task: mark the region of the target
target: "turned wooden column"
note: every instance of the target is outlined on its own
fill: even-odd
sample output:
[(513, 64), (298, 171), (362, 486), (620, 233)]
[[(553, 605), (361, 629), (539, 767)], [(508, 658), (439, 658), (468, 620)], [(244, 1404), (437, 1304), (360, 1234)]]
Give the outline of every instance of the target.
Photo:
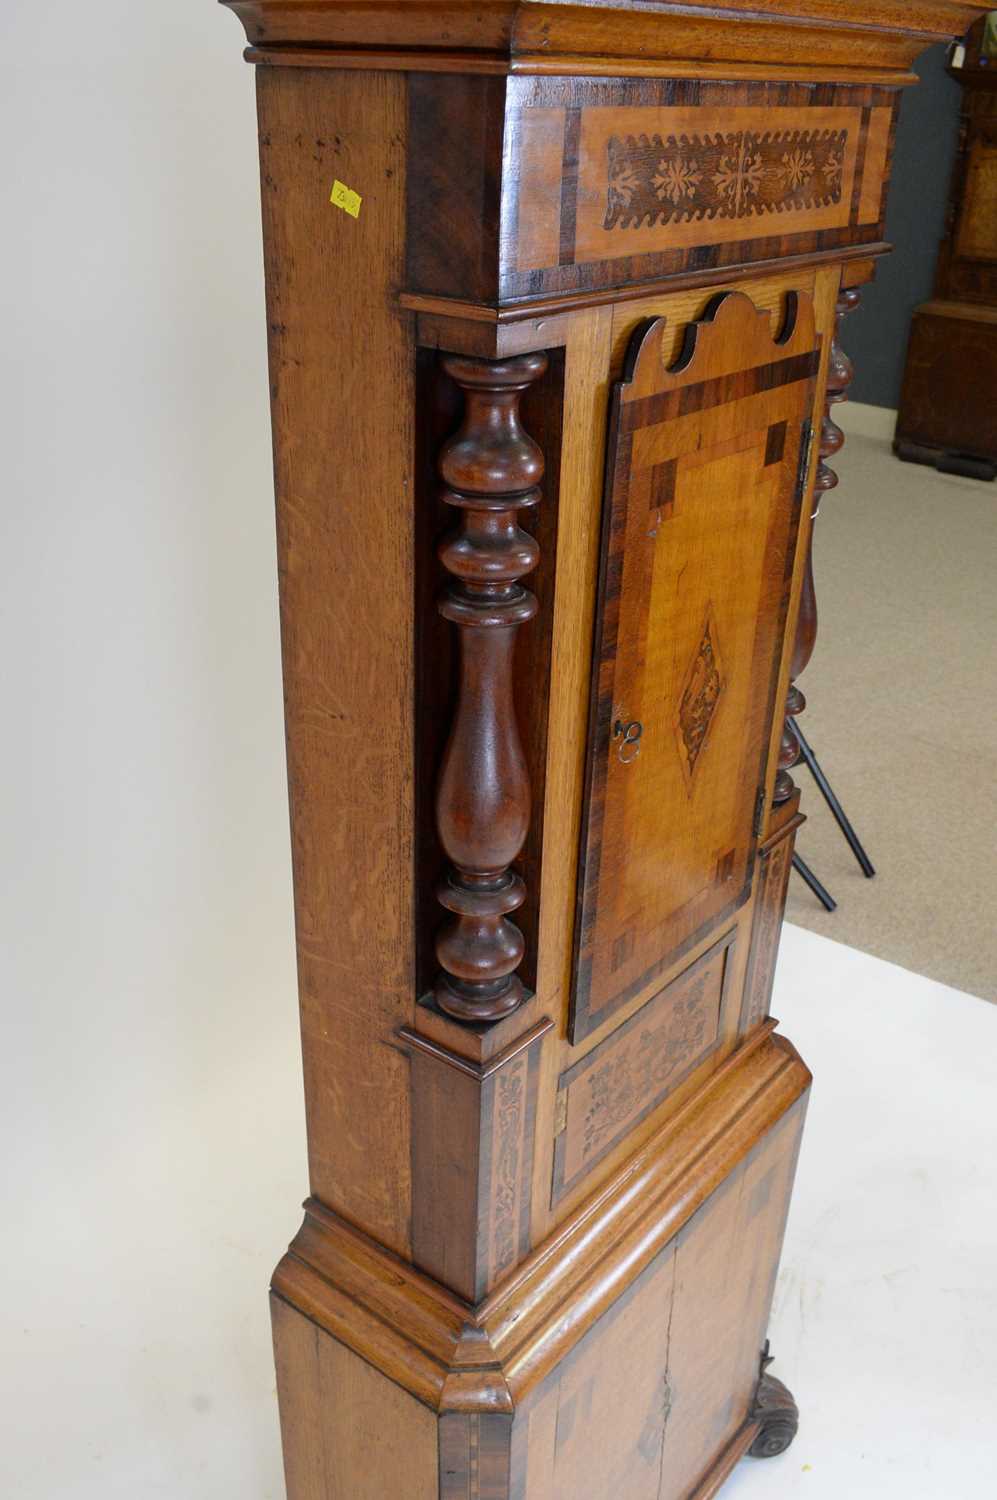
[(440, 613), (457, 627), (460, 646), (459, 697), (437, 789), (437, 828), (451, 866), (436, 891), (441, 904), (452, 916), (436, 938), (436, 954), (441, 966), (434, 992), (437, 1003), (447, 1014), (468, 1022), (491, 1022), (513, 1012), (525, 993), (516, 971), (525, 953), (522, 934), (509, 917), (526, 899), (523, 879), (510, 868), (523, 846), (530, 818), (530, 788), (513, 699), (513, 654), (518, 627), (536, 615), (537, 599), (518, 581), (538, 565), (538, 543), (518, 525), (519, 512), (538, 503), (544, 466), (543, 453), (521, 426), (519, 407), (522, 394), (547, 369), (546, 355), (537, 353), (498, 362), (448, 355), (442, 364), (464, 393), (465, 409), (461, 426), (442, 448), (439, 460), (445, 502), (457, 510), (460, 524), (440, 545), (439, 556), (453, 580), (439, 603)]
[(784, 727), (780, 749), (774, 795), (775, 804), (784, 803), (792, 796), (795, 786), (789, 771), (800, 762), (801, 752), (791, 721), (806, 708), (806, 699), (796, 683), (811, 660), (816, 642), (818, 619), (813, 569), (813, 526), (817, 519), (823, 494), (836, 487), (839, 481), (836, 473), (825, 461), (841, 450), (845, 440), (844, 433), (831, 416), (833, 405), (845, 401), (854, 375), (853, 364), (838, 342), (842, 318), (857, 307), (861, 298), (858, 290), (843, 288), (837, 297), (835, 332), (830, 353), (819, 447), (819, 461), (814, 484), (814, 499), (792, 658)]

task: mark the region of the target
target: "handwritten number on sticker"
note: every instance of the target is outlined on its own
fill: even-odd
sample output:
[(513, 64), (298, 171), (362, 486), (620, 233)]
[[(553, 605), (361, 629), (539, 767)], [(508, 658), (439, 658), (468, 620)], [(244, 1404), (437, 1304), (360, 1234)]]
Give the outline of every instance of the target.
[(337, 179), (334, 183), (330, 197), (330, 202), (343, 210), (354, 218), (358, 218), (362, 201), (361, 195), (352, 190), (343, 183)]

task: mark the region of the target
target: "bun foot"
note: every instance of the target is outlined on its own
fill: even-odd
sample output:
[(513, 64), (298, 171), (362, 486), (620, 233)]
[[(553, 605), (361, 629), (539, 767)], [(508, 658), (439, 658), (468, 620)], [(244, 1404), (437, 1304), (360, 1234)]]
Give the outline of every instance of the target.
[(760, 1422), (760, 1429), (749, 1450), (752, 1457), (767, 1458), (779, 1455), (788, 1449), (796, 1435), (799, 1423), (799, 1411), (793, 1396), (782, 1382), (765, 1371), (771, 1361), (766, 1350), (762, 1360), (762, 1369), (751, 1414), (752, 1419)]

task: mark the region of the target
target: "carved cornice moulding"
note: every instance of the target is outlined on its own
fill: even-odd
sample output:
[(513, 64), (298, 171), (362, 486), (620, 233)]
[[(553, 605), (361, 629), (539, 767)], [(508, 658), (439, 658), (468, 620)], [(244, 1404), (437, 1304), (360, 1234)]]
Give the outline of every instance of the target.
[(705, 76), (752, 77), (787, 70), (798, 76), (888, 76), (891, 82), (909, 81), (912, 60), (932, 42), (962, 35), (988, 7), (959, 0), (867, 0), (764, 0), (757, 6), (734, 0), (671, 4), (662, 0), (484, 0), (484, 4), (461, 0), (427, 5), (415, 0), (222, 0), (242, 21), (256, 62), (348, 66), (375, 68), (519, 73), (676, 75), (693, 71)]
[(379, 1246), (313, 1199), (306, 1204), (305, 1222), (275, 1273), (272, 1291), (436, 1412), (510, 1412), (566, 1355), (762, 1138), (805, 1098), (811, 1080), (809, 1072), (789, 1042), (772, 1033), (772, 1021), (718, 1069), (712, 1080), (614, 1177), (567, 1220), (475, 1308)]

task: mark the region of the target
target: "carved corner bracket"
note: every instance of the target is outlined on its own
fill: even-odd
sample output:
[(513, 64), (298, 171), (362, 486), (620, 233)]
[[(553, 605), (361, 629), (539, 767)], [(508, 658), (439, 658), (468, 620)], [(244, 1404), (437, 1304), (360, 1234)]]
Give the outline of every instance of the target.
[(814, 483), (814, 500), (790, 671), (790, 686), (787, 694), (785, 723), (780, 748), (773, 800), (776, 805), (788, 802), (796, 787), (789, 771), (800, 762), (801, 754), (792, 720), (806, 708), (806, 699), (796, 683), (811, 660), (817, 637), (818, 619), (813, 567), (813, 524), (818, 517), (822, 495), (838, 485), (838, 475), (825, 461), (841, 450), (846, 437), (831, 415), (833, 406), (848, 399), (847, 394), (854, 376), (853, 364), (838, 342), (842, 318), (857, 307), (860, 301), (860, 292), (853, 288), (842, 288), (837, 298), (835, 328), (830, 350), (819, 449), (819, 462)]
[(547, 370), (546, 354), (533, 353), (498, 361), (453, 355), (443, 356), (442, 365), (464, 395), (464, 415), (458, 431), (443, 445), (438, 461), (444, 501), (458, 512), (459, 524), (441, 543), (438, 554), (452, 581), (438, 604), (441, 615), (457, 627), (460, 650), (458, 701), (437, 787), (436, 822), (449, 867), (437, 889), (437, 899), (451, 916), (435, 940), (440, 969), (433, 994), (441, 1010), (463, 1022), (491, 1023), (517, 1009), (526, 992), (516, 971), (524, 955), (523, 935), (509, 917), (525, 901), (524, 881), (510, 868), (523, 847), (530, 820), (530, 787), (513, 699), (513, 655), (518, 628), (537, 613), (537, 599), (519, 581), (539, 563), (538, 543), (519, 525), (519, 512), (540, 502), (545, 458), (519, 419), (522, 394)]

